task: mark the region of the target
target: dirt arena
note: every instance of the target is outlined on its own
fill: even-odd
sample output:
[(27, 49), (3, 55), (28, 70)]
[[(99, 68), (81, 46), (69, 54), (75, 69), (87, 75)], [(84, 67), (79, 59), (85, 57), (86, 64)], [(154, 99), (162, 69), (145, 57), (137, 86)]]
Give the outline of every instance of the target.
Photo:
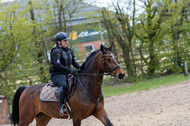
[[(105, 108), (110, 119), (114, 126), (190, 126), (190, 80), (182, 83), (172, 85), (151, 90), (148, 90), (132, 93), (111, 97), (105, 99)], [(72, 126), (72, 120), (53, 119), (49, 122), (48, 126)], [(103, 126), (103, 125), (100, 121), (95, 118), (91, 116), (91, 117), (88, 118), (82, 121), (82, 126)], [(34, 126), (36, 122), (34, 122), (29, 126)]]

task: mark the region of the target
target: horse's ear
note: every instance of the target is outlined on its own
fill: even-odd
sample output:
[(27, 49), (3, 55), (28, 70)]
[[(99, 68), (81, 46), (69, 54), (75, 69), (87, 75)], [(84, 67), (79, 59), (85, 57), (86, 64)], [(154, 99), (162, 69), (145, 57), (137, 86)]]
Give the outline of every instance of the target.
[(109, 48), (111, 52), (112, 51), (113, 53), (113, 47), (112, 49), (113, 45), (113, 42)]
[(100, 49), (103, 53), (104, 51), (105, 50), (103, 45), (101, 43)]

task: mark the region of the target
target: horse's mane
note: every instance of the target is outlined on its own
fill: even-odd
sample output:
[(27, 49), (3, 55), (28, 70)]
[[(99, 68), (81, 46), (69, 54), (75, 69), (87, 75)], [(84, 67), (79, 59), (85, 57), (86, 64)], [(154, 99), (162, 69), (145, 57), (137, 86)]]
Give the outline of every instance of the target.
[[(91, 62), (93, 58), (100, 50), (101, 49), (98, 49), (89, 54), (85, 61), (86, 62), (83, 62), (82, 66), (79, 68), (82, 70), (84, 70), (85, 66)], [(104, 46), (105, 51), (106, 50), (110, 50), (108, 47)]]
[(82, 66), (79, 68), (82, 70), (84, 70), (85, 66), (90, 63), (93, 58), (95, 55), (96, 54), (101, 50), (99, 49), (97, 50), (96, 50), (89, 54), (85, 61), (86, 62), (83, 62)]

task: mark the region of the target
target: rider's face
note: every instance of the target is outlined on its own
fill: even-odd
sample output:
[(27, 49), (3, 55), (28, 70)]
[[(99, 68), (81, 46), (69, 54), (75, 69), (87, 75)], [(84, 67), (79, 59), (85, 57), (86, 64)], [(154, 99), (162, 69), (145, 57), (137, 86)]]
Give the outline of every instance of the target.
[(66, 38), (65, 40), (61, 40), (62, 46), (64, 48), (66, 48), (68, 45), (68, 40)]

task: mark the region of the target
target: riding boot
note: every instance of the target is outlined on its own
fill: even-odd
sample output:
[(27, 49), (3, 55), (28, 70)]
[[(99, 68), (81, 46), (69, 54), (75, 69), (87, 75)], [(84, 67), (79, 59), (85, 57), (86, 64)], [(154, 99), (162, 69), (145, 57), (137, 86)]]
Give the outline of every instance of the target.
[(62, 116), (64, 115), (62, 114), (67, 114), (67, 110), (64, 106), (63, 103), (64, 105), (64, 100), (66, 91), (62, 89), (64, 88), (60, 87), (59, 90), (59, 115)]

